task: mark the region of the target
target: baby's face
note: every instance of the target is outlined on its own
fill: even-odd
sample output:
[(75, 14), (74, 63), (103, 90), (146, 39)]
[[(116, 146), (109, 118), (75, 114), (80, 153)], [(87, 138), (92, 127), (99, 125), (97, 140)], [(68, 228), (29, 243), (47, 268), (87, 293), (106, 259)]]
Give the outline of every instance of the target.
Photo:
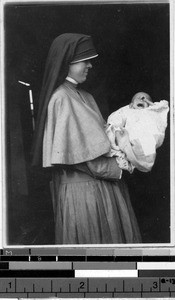
[(143, 92), (138, 92), (140, 93), (135, 94), (132, 99), (130, 106), (131, 108), (138, 109), (142, 109), (146, 108), (151, 105), (152, 105), (152, 101), (150, 96), (147, 94)]

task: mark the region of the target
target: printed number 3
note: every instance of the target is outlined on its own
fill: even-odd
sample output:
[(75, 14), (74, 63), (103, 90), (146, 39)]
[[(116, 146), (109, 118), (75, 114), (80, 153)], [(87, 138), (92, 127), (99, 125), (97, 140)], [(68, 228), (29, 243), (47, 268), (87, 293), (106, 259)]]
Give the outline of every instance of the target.
[(158, 286), (158, 282), (153, 282), (153, 288), (157, 288)]

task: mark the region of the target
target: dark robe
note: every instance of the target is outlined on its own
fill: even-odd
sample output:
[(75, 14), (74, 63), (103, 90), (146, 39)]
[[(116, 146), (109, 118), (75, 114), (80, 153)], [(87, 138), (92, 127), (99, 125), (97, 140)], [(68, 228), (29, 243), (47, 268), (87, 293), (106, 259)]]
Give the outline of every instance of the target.
[(120, 178), (121, 174), (121, 170), (118, 166), (115, 158), (109, 158), (102, 155), (108, 152), (110, 146), (109, 141), (104, 131), (104, 121), (92, 96), (86, 92), (75, 88), (73, 84), (66, 82), (55, 91), (51, 98), (48, 108), (44, 134), (43, 147), (43, 167), (51, 167), (53, 176), (51, 187), (55, 219), (55, 239), (57, 244), (96, 244), (139, 243), (141, 239), (136, 219), (131, 205), (127, 187)]

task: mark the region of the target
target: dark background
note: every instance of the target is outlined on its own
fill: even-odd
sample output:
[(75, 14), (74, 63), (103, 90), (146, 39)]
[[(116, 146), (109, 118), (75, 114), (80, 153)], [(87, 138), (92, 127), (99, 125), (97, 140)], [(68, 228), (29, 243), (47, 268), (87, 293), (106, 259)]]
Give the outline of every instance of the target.
[[(20, 84), (18, 80), (30, 83), (34, 99), (35, 117), (38, 109), (38, 100), (46, 59), (50, 45), (55, 37), (66, 32), (73, 32), (91, 35), (99, 55), (98, 59), (93, 60), (93, 68), (90, 72), (88, 79), (84, 86), (95, 98), (105, 119), (113, 111), (129, 103), (133, 95), (139, 91), (144, 91), (150, 94), (154, 101), (165, 99), (169, 101), (170, 93), (169, 62), (169, 4), (163, 4), (79, 4), (50, 4), (9, 4), (4, 6), (5, 52), (5, 72), (6, 124), (7, 180), (8, 206), (7, 215), (8, 237), (9, 244), (54, 244), (54, 232), (52, 206), (48, 183), (50, 174), (41, 170), (33, 170), (30, 165), (30, 155), (33, 132), (28, 92), (29, 88)], [(164, 143), (158, 151), (156, 162), (150, 173), (142, 173), (136, 170), (131, 176), (123, 171), (123, 176), (128, 184), (132, 201), (142, 234), (143, 243), (166, 243), (170, 241), (170, 149), (169, 126), (168, 126)]]

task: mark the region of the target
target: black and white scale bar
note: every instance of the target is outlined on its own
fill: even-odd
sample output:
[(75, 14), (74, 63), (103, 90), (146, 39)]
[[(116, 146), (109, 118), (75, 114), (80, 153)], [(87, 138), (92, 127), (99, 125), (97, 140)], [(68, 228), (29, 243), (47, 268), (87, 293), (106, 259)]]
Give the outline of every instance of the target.
[(54, 277), (61, 278), (74, 278), (75, 276), (75, 271), (73, 270), (34, 270), (0, 270), (0, 278), (22, 278), (52, 278), (50, 277), (56, 278)]
[(171, 261), (171, 257), (169, 256), (160, 256), (156, 255), (158, 256), (143, 256), (142, 259), (143, 262), (169, 262)]
[(9, 262), (0, 262), (0, 270), (8, 270), (9, 268)]
[(8, 255), (10, 256), (6, 255), (2, 255), (4, 256), (0, 256), (0, 261), (29, 261), (29, 256), (25, 255), (27, 256), (17, 256), (19, 255), (12, 256)]
[(30, 257), (30, 261), (35, 262), (41, 261), (52, 262), (56, 261), (56, 256), (32, 256), (28, 257), (28, 261)]
[(162, 269), (164, 270), (138, 270), (138, 277), (175, 277), (175, 270), (170, 270), (172, 269), (166, 270)]
[(90, 262), (94, 261), (99, 262), (103, 262), (107, 261), (111, 262), (115, 261), (122, 262), (175, 262), (175, 256), (123, 256), (94, 256), (72, 255), (21, 255), (0, 255), (0, 261), (73, 261), (86, 261)]
[(141, 262), (143, 261), (143, 257), (141, 256), (116, 256), (115, 258), (114, 256), (114, 261), (123, 262)]
[(94, 262), (92, 261), (97, 262), (103, 262), (108, 261), (110, 262), (115, 261), (115, 257), (113, 256), (87, 256), (86, 259), (87, 262)]
[(58, 256), (57, 259), (59, 261), (72, 261), (70, 262), (77, 261), (86, 261), (86, 257), (84, 256)]

